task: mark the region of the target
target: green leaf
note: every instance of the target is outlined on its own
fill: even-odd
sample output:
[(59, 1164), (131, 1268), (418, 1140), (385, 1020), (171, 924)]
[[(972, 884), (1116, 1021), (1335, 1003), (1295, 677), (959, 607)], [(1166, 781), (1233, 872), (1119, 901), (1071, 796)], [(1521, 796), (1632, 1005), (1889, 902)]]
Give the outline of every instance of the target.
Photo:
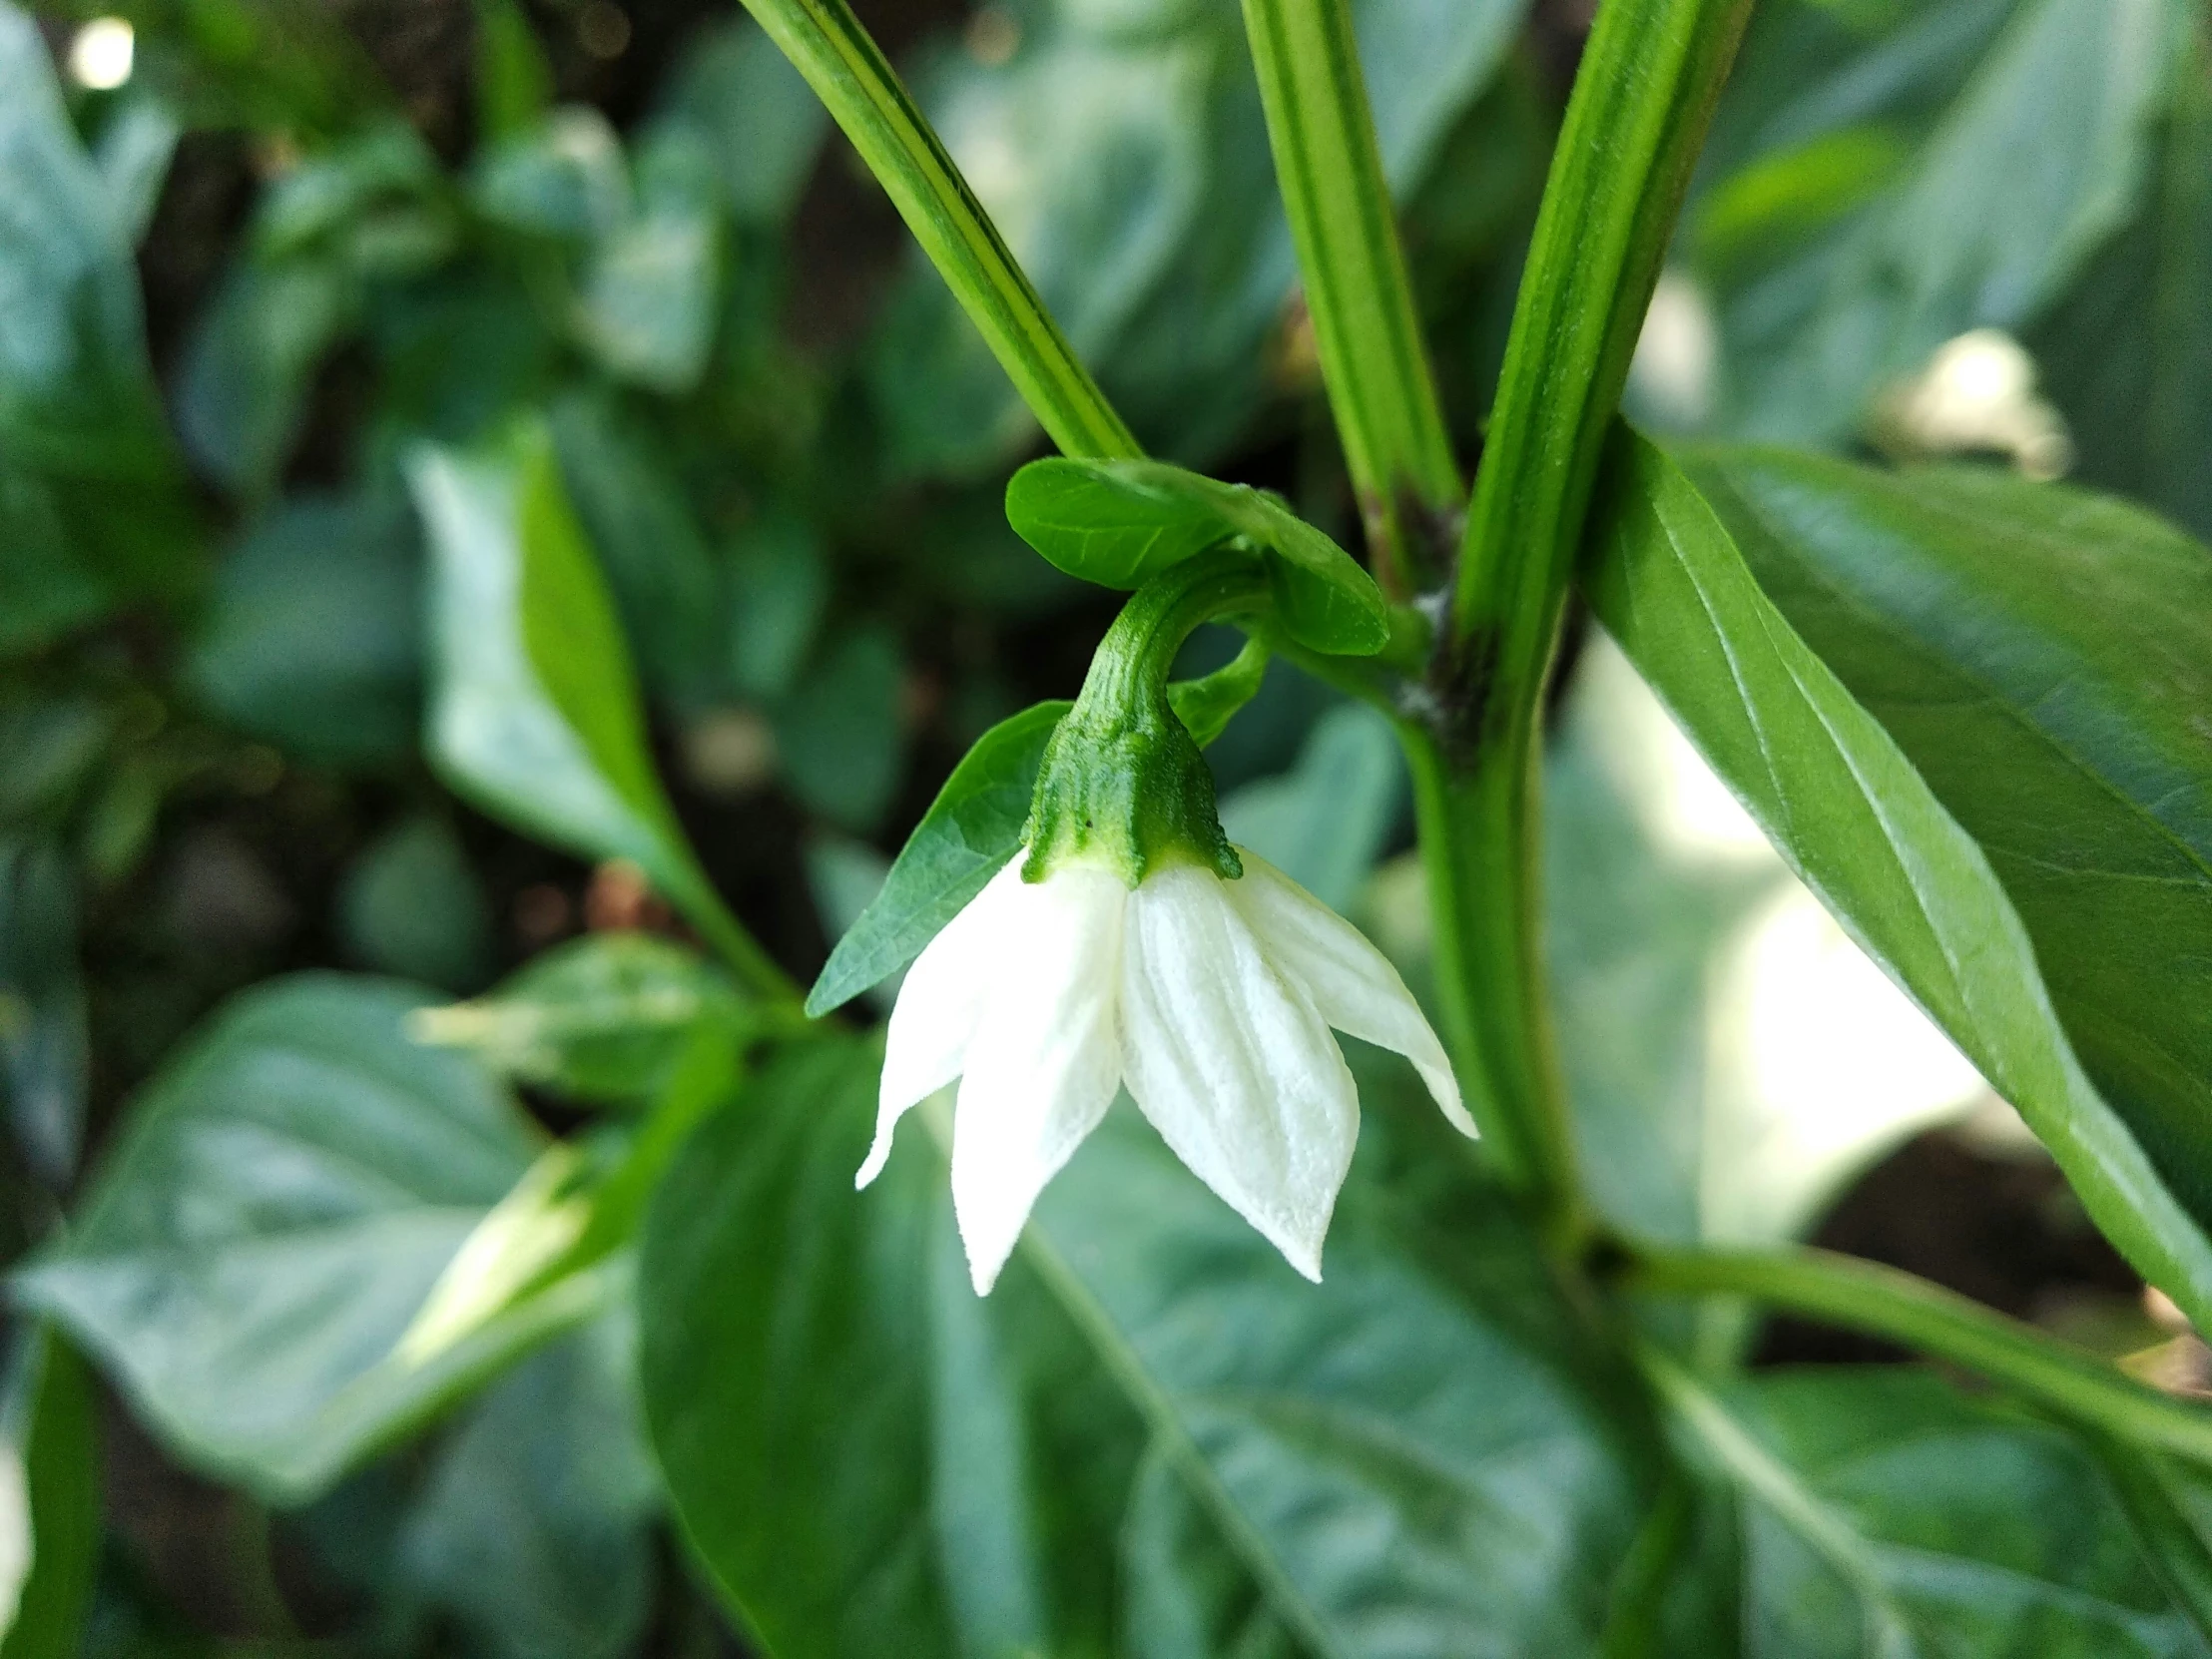
[[(1110, 1652), (1117, 1600), (1161, 1639), (1196, 1622), (1290, 1630), (1315, 1655), (1462, 1655), (1471, 1629), (1505, 1652), (1593, 1654), (1611, 1579), (1632, 1528), (1636, 1481), (1579, 1360), (1538, 1256), (1496, 1195), (1445, 1149), (1425, 1104), (1385, 1127), (1375, 1112), (1319, 1291), (1301, 1284), (1266, 1244), (1190, 1177), (1132, 1112), (1114, 1113), (1048, 1191), (1028, 1244), (987, 1301), (967, 1291), (938, 1152), (923, 1133), (903, 1141), (878, 1185), (848, 1191), (873, 1112), (875, 1049), (839, 1040), (791, 1055), (688, 1147), (650, 1216), (640, 1281), (647, 1413), (681, 1524), (733, 1608), (784, 1655)], [(1200, 1508), (1195, 1521), (1138, 1461), (1148, 1439)], [(1384, 1192), (1381, 1176), (1394, 1158), (1408, 1177)]]
[(209, 605), (200, 621), (187, 669), (188, 683), (224, 722), (312, 763), (342, 766), (389, 765), (411, 757), (420, 723), (423, 582), (418, 532), (402, 499), (364, 494), (350, 497), (292, 497), (265, 516), (220, 567)]
[(544, 119), (553, 98), (553, 73), (544, 49), (520, 0), (475, 0), (475, 103), (479, 141), (492, 144), (528, 131)]
[(1270, 654), (1264, 642), (1248, 639), (1233, 659), (1219, 669), (1195, 679), (1171, 682), (1166, 693), (1177, 717), (1202, 749), (1212, 746), (1236, 715), (1257, 696), (1264, 682)]
[(710, 1024), (738, 1034), (747, 1026), (745, 1001), (726, 976), (688, 949), (644, 933), (602, 930), (544, 952), (483, 997), (414, 1014), (407, 1029), (419, 1041), (466, 1050), (493, 1071), (580, 1101), (633, 1105), (663, 1094), (699, 1028)]
[(1018, 849), (1046, 743), (1070, 704), (1050, 701), (1000, 722), (979, 738), (948, 779), (894, 861), (878, 895), (838, 942), (807, 999), (807, 1014), (818, 1017), (836, 1008), (908, 962), (971, 900)]
[(775, 230), (788, 221), (813, 170), (828, 128), (827, 110), (763, 31), (749, 20), (736, 19), (703, 30), (670, 77), (655, 114), (654, 124), (680, 128), (694, 135), (712, 153), (714, 175), (722, 184), (725, 209), (738, 224)]
[(166, 471), (167, 441), (147, 355), (136, 268), (110, 193), (75, 138), (37, 22), (12, 5), (0, 5), (0, 182), (10, 207), (0, 225), (0, 289), (9, 296), (0, 310), (0, 444), (13, 456), (65, 474), (145, 476)]
[(55, 1659), (78, 1652), (91, 1605), (100, 1552), (101, 1508), (97, 1396), (83, 1362), (49, 1329), (40, 1325), (19, 1344), (0, 1410), (0, 1531), (11, 1543), (8, 1559), (0, 1563), (0, 1659)]
[(432, 812), (405, 819), (368, 845), (347, 869), (337, 895), (338, 929), (343, 948), (356, 965), (460, 993), (478, 988), (490, 977), (492, 919), (489, 899), (452, 825)]
[(1878, 719), (1947, 811), (1978, 843), (2024, 924), (2052, 1002), (2085, 1069), (2200, 1223), (2212, 1223), (2212, 1159), (2200, 1130), (2212, 1108), (2212, 741), (2201, 715), (2212, 703), (2212, 552), (2153, 517), (2118, 503), (1985, 471), (1883, 472), (1805, 457), (1721, 451), (1685, 457), (1684, 467), (1731, 533), (1761, 587), (1861, 705)]
[(1403, 762), (1388, 721), (1365, 705), (1347, 704), (1331, 711), (1315, 726), (1294, 770), (1280, 777), (1247, 785), (1221, 800), (1220, 816), (1229, 838), (1279, 867), (1335, 910), (1349, 909), (1402, 818), (1406, 792)]
[(846, 629), (773, 712), (779, 762), (793, 793), (806, 806), (856, 833), (873, 830), (891, 804), (905, 757), (900, 703), (905, 670), (897, 638), (886, 627), (865, 625)]
[(420, 1362), (395, 1352), (401, 1335), (463, 1241), (526, 1168), (539, 1140), (508, 1098), (468, 1059), (409, 1042), (401, 1025), (422, 994), (387, 981), (302, 974), (265, 984), (233, 1001), (180, 1049), (138, 1097), (71, 1230), (15, 1275), (16, 1297), (56, 1322), (110, 1372), (135, 1409), (186, 1462), (279, 1502), (304, 1498), (526, 1346), (591, 1310), (585, 1295), (544, 1297)]
[(713, 339), (724, 267), (718, 188), (709, 151), (689, 134), (670, 132), (650, 141), (638, 158), (635, 212), (600, 243), (582, 280), (576, 324), (582, 342), (614, 376), (662, 393), (684, 392), (699, 383)]
[(447, 1610), (493, 1659), (609, 1659), (633, 1651), (654, 1605), (655, 1555), (651, 1523), (660, 1505), (660, 1487), (646, 1444), (636, 1390), (636, 1321), (626, 1302), (525, 1361), (484, 1394), (456, 1426), (399, 1534), (400, 1574), (408, 1590)]
[(1007, 518), (1017, 532), (1053, 565), (1079, 578), (1126, 590), (1214, 545), (1240, 537), (1265, 551), (1276, 608), (1286, 630), (1299, 644), (1331, 654), (1372, 655), (1388, 642), (1388, 613), (1373, 578), (1330, 538), (1306, 523), (1278, 499), (1248, 486), (1229, 485), (1159, 461), (1043, 459), (1020, 468), (1007, 487)]
[(2028, 0), (2011, 7), (1961, 0), (1926, 7), (1867, 9), (1872, 25), (1800, 0), (1763, 16), (1746, 50), (1743, 81), (1723, 115), (1711, 202), (1738, 247), (1755, 235), (1743, 209), (1761, 170), (1794, 163), (1802, 179), (1839, 145), (1894, 146), (1901, 131), (1915, 141), (1908, 159), (1872, 188), (1830, 192), (1828, 220), (1808, 236), (1804, 193), (1765, 192), (1771, 210), (1755, 234), (1781, 258), (1709, 270), (1721, 286), (1723, 429), (1762, 438), (1835, 443), (1855, 430), (1884, 381), (1916, 370), (1942, 341), (1976, 326), (2021, 327), (2059, 296), (2082, 262), (2129, 217), (2142, 182), (2150, 126), (2172, 74), (2185, 7), (2168, 0)]
[(101, 127), (92, 156), (109, 193), (119, 229), (132, 246), (144, 243), (165, 186), (182, 129), (177, 115), (159, 94), (143, 93), (127, 96)]
[(235, 494), (256, 496), (273, 488), (297, 439), (313, 377), (325, 356), (354, 323), (361, 297), (351, 276), (332, 255), (315, 250), (283, 261), (266, 261), (244, 252), (194, 325), (183, 363), (177, 402), (178, 432), (195, 465)]
[(816, 532), (806, 521), (788, 512), (775, 512), (749, 528), (731, 551), (728, 639), (726, 649), (728, 679), (739, 692), (756, 699), (777, 699), (791, 691), (826, 619), (830, 598), (830, 572)]
[(75, 882), (65, 855), (51, 840), (0, 838), (0, 1090), (12, 1129), (33, 1174), (52, 1189), (63, 1190), (75, 1170), (83, 1134), (89, 1052), (85, 991), (79, 965)]
[(425, 443), (411, 451), (406, 469), (432, 552), (430, 758), (457, 793), (522, 830), (585, 856), (628, 858), (724, 952), (756, 988), (779, 993), (783, 977), (728, 913), (685, 840), (653, 769), (629, 656), (603, 580), (561, 486), (550, 439), (542, 424), (521, 423), (469, 451)]
[(1706, 756), (1809, 885), (2018, 1110), (2056, 1157), (2094, 1221), (2149, 1280), (2201, 1317), (2212, 1318), (2212, 1243), (2170, 1189), (2135, 1134), (2085, 1075), (2055, 1011), (2026, 928), (1981, 848), (1960, 827), (1889, 734), (1799, 637), (1754, 580), (1741, 547), (1692, 482), (1659, 451), (1623, 430), (1609, 456), (1605, 509), (1594, 523), (1592, 597), (1599, 616)]
[(1861, 1369), (1775, 1377), (1715, 1393), (1670, 1370), (1662, 1386), (1695, 1453), (1740, 1493), (1741, 1616), (1747, 1652), (1847, 1659), (1870, 1653), (1987, 1655), (2027, 1652), (2055, 1659), (2144, 1658), (2200, 1651), (2193, 1632), (2168, 1599), (2093, 1461), (2081, 1446), (2050, 1427), (1969, 1401), (1925, 1373)]

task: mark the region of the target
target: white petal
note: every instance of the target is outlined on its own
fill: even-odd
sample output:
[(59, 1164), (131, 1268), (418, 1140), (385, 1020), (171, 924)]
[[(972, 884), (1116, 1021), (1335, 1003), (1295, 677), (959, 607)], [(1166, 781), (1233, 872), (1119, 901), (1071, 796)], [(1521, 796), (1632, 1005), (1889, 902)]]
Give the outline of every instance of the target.
[(979, 1023), (995, 968), (1004, 960), (1010, 936), (1005, 919), (1016, 906), (1022, 857), (1020, 852), (929, 942), (908, 970), (888, 1023), (874, 1139), (854, 1183), (864, 1188), (882, 1169), (891, 1148), (894, 1126), (908, 1109), (951, 1082), (963, 1069), (969, 1043)]
[(1258, 936), (1274, 964), (1306, 990), (1327, 1022), (1340, 1031), (1405, 1056), (1416, 1067), (1447, 1120), (1469, 1137), (1477, 1135), (1443, 1047), (1391, 962), (1356, 928), (1281, 871), (1248, 850), (1239, 848), (1247, 874), (1225, 886), (1230, 898)]
[(1176, 1154), (1308, 1278), (1319, 1280), (1321, 1244), (1358, 1135), (1358, 1093), (1336, 1042), (1311, 998), (1269, 964), (1259, 938), (1226, 896), (1225, 884), (1211, 872), (1187, 865), (1149, 876), (1130, 898), (1123, 961), (1123, 1066), (1130, 1092)]
[(1064, 866), (1043, 882), (1019, 887), (1008, 906), (998, 946), (1004, 953), (982, 1020), (967, 1048), (966, 1066), (955, 1107), (951, 1183), (956, 1216), (978, 1295), (987, 1293), (1014, 1246), (1038, 1194), (1105, 1114), (1120, 1084), (1118, 986), (1128, 888), (1118, 877), (1101, 870)]

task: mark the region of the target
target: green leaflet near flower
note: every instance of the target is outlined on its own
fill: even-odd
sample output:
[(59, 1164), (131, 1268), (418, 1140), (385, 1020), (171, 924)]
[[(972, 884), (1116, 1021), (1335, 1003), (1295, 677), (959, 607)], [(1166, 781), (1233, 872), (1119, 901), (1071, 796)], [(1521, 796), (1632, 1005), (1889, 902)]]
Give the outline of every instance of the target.
[(1175, 1154), (1309, 1278), (1319, 1280), (1322, 1243), (1358, 1137), (1359, 1094), (1331, 1027), (1407, 1056), (1455, 1127), (1475, 1134), (1443, 1048), (1393, 967), (1362, 934), (1282, 873), (1225, 838), (1204, 757), (1166, 698), (1167, 672), (1179, 645), (1200, 622), (1267, 603), (1267, 578), (1249, 558), (1226, 549), (1179, 562), (1145, 583), (1104, 638), (1080, 696), (1048, 741), (1023, 838), (1027, 856), (1011, 859), (924, 949), (905, 979), (889, 1024), (874, 1140), (855, 1184), (864, 1187), (885, 1167), (896, 1122), (918, 1101), (958, 1079), (951, 1164), (954, 1209), (977, 1293), (989, 1292), (1045, 1185), (1097, 1125), (1124, 1084)]

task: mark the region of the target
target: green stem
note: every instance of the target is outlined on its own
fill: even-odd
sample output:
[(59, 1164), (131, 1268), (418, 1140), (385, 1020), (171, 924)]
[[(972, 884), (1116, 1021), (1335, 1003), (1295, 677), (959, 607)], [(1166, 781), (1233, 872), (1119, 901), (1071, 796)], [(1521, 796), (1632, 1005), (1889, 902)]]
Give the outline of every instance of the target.
[(879, 183), (1052, 441), (1067, 455), (1082, 457), (1137, 457), (1143, 452), (1064, 337), (942, 145), (874, 43), (842, 0), (746, 0), (747, 7), (815, 90)]
[(2092, 1355), (1899, 1270), (1825, 1252), (1693, 1252), (1640, 1248), (1622, 1283), (1629, 1289), (1669, 1294), (1738, 1296), (1916, 1349), (1982, 1375), (2058, 1412), (2138, 1445), (2155, 1446), (2212, 1465), (2212, 1412), (2139, 1383)]
[(1477, 678), (1463, 688), (1518, 721), (1539, 703), (1602, 445), (1685, 189), (1750, 7), (1750, 0), (1604, 0), (1585, 49), (1553, 159), (1516, 306), (1462, 547), (1454, 614), (1462, 671)]
[(1418, 836), (1428, 888), (1439, 1013), (1473, 1115), (1507, 1180), (1529, 1196), (1561, 1246), (1570, 1252), (1586, 1226), (1569, 1115), (1554, 1050), (1541, 950), (1541, 898), (1534, 823), (1535, 733), (1505, 733), (1470, 765), (1455, 765), (1428, 727), (1400, 723), (1412, 779)]
[(1379, 574), (1386, 588), (1400, 595), (1433, 579), (1441, 537), (1463, 503), (1463, 488), (1423, 348), (1346, 0), (1244, 0), (1244, 13), (1272, 146), (1326, 382)]

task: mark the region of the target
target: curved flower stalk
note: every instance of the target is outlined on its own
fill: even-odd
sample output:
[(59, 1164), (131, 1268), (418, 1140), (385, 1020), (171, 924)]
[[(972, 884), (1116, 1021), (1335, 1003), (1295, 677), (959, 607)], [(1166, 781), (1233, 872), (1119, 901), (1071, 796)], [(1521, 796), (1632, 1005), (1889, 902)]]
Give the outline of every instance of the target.
[(1102, 643), (1081, 695), (1054, 733), (1040, 769), (1022, 851), (933, 938), (911, 967), (890, 1019), (874, 1142), (855, 1183), (864, 1187), (884, 1166), (897, 1120), (917, 1102), (958, 1079), (951, 1164), (954, 1206), (977, 1292), (990, 1290), (1042, 1189), (1097, 1125), (1123, 1085), (1180, 1158), (1309, 1278), (1319, 1279), (1322, 1242), (1358, 1136), (1358, 1093), (1331, 1027), (1411, 1059), (1448, 1118), (1470, 1137), (1475, 1131), (1440, 1043), (1392, 965), (1358, 931), (1285, 875), (1224, 837), (1205, 761), (1165, 697), (1167, 668), (1184, 637), (1206, 617), (1265, 603), (1266, 577), (1251, 556), (1227, 552), (1183, 562), (1140, 588)]
[(1130, 886), (1116, 870), (1087, 860), (1063, 864), (1031, 883), (1017, 857), (927, 947), (908, 973), (891, 1017), (874, 1142), (855, 1184), (865, 1186), (884, 1166), (896, 1122), (912, 1105), (958, 1078), (951, 1175), (955, 1211), (978, 1294), (990, 1290), (1042, 1189), (1096, 1126), (1123, 1084), (1174, 1152), (1309, 1279), (1319, 1280), (1322, 1242), (1358, 1136), (1358, 1091), (1330, 1027), (1407, 1056), (1455, 1127), (1475, 1135), (1441, 1045), (1389, 961), (1349, 923), (1251, 851), (1240, 848), (1245, 874), (1230, 880), (1194, 860), (1171, 862)]

